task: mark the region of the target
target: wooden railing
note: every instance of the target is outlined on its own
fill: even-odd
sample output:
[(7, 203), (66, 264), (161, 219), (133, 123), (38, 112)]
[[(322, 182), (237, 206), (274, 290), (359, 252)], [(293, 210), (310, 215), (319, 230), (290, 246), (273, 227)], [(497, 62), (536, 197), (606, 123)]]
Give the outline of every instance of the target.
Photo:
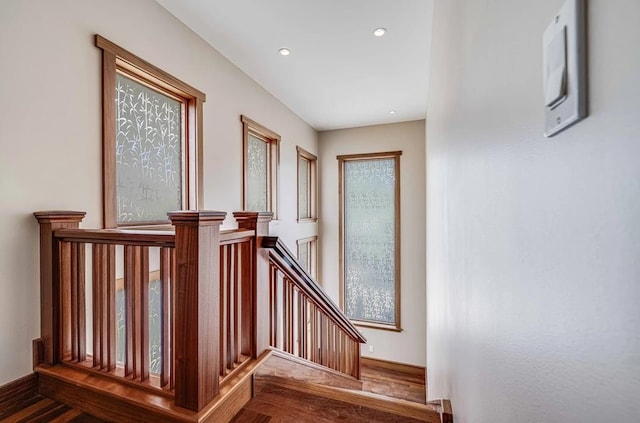
[(78, 229), (84, 212), (35, 212), (40, 225), (41, 245), (41, 347), (38, 360), (42, 365), (68, 367), (172, 399), (177, 406), (196, 411), (201, 410), (218, 396), (221, 387), (269, 348), (274, 347), (352, 376), (359, 377), (359, 345), (364, 339), (337, 307), (304, 271), (283, 244), (267, 236), (272, 213), (234, 212), (238, 230), (221, 231), (220, 226), (225, 217), (224, 212), (188, 211), (169, 213), (173, 228), (163, 231)]
[(270, 334), (270, 345), (286, 352), (356, 378), (360, 378), (360, 343), (365, 343), (366, 339), (362, 335), (346, 317), (339, 308), (300, 265), (293, 255), (277, 237), (264, 237), (261, 246), (270, 250), (269, 261), (270, 310), (269, 314)]

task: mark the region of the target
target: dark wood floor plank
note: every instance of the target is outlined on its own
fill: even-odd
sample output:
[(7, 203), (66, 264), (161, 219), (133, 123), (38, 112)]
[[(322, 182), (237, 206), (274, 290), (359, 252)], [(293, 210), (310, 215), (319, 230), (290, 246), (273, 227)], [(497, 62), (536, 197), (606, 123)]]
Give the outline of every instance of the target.
[(268, 423), (272, 422), (272, 417), (246, 409), (242, 409), (231, 421), (231, 423)]
[(372, 409), (365, 407), (292, 390), (274, 385), (268, 385), (263, 387), (262, 391), (246, 405), (244, 409), (272, 417), (269, 423), (282, 422), (309, 422), (326, 423), (343, 421), (354, 423), (376, 422), (385, 423), (397, 423), (401, 422), (410, 423), (416, 423), (420, 420), (400, 416)]

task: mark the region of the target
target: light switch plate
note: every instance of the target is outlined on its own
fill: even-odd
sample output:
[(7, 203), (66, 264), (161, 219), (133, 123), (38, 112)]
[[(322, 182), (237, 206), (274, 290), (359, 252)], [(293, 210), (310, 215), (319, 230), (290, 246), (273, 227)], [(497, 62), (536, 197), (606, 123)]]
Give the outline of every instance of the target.
[(545, 31), (543, 37), (543, 89), (545, 113), (545, 136), (549, 138), (581, 120), (587, 116), (587, 81), (586, 18), (586, 0), (567, 0)]

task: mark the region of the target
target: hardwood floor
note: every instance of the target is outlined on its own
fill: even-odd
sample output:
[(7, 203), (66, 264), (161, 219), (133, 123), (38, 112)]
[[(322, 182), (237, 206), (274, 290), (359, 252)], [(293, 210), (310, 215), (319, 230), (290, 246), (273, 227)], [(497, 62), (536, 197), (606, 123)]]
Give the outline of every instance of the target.
[(416, 423), (422, 421), (416, 419), (400, 416), (361, 406), (289, 389), (274, 385), (265, 385), (232, 421), (234, 423), (262, 423), (266, 422), (275, 423), (320, 423), (345, 422), (355, 423), (394, 422)]
[[(316, 422), (320, 423), (339, 422), (403, 422), (410, 423), (425, 421), (393, 414), (388, 408), (375, 409), (368, 403), (364, 404), (348, 400), (343, 394), (337, 393), (333, 396), (314, 391), (308, 392), (286, 385), (266, 383), (256, 384), (256, 396), (232, 419), (233, 423), (259, 423)], [(426, 393), (424, 378), (424, 369), (399, 366), (392, 363), (381, 362), (374, 360), (363, 360), (361, 369), (362, 391), (413, 402), (425, 405)], [(100, 423), (104, 421), (45, 397), (39, 396), (31, 389), (21, 388), (12, 390), (12, 401), (6, 400), (0, 411), (0, 422), (61, 423), (65, 422), (80, 423)], [(272, 376), (268, 374), (265, 380)]]
[[(380, 409), (373, 409), (342, 398), (339, 393), (330, 398), (319, 389), (308, 391), (293, 388), (294, 383), (282, 379), (278, 382), (277, 373), (264, 375), (256, 385), (256, 395), (231, 421), (235, 423), (317, 422), (322, 423), (346, 421), (351, 422), (412, 422), (425, 421), (386, 412)], [(375, 360), (363, 359), (361, 368), (362, 390), (363, 391), (420, 404), (426, 404), (425, 372), (423, 368), (403, 365)]]
[(0, 422), (7, 423), (103, 423), (103, 421), (80, 411), (44, 397), (36, 396), (25, 402), (21, 403), (10, 409), (8, 409), (0, 415)]

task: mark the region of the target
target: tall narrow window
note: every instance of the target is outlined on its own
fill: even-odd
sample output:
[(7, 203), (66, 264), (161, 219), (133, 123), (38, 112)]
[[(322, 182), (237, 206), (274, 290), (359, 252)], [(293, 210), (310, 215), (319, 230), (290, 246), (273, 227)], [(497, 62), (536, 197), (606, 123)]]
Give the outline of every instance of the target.
[(243, 164), (244, 170), (243, 193), (244, 210), (255, 211), (273, 211), (275, 219), (277, 212), (277, 186), (279, 159), (279, 146), (280, 136), (272, 131), (245, 116), (241, 116), (243, 128), (244, 159)]
[(338, 156), (340, 188), (340, 212), (341, 302), (347, 316), (357, 324), (400, 331), (400, 179), (399, 172), (401, 151), (381, 153)]
[(298, 221), (317, 221), (317, 157), (310, 153), (300, 147), (297, 147), (298, 189)]
[(297, 240), (297, 258), (300, 265), (315, 279), (317, 279), (317, 236), (313, 236)]
[(202, 167), (198, 160), (202, 139), (202, 105), (205, 100), (204, 94), (100, 36), (96, 36), (96, 45), (103, 51), (103, 145), (104, 227), (109, 228), (132, 225), (168, 224), (167, 212), (184, 209), (196, 209), (201, 198), (201, 185)]

